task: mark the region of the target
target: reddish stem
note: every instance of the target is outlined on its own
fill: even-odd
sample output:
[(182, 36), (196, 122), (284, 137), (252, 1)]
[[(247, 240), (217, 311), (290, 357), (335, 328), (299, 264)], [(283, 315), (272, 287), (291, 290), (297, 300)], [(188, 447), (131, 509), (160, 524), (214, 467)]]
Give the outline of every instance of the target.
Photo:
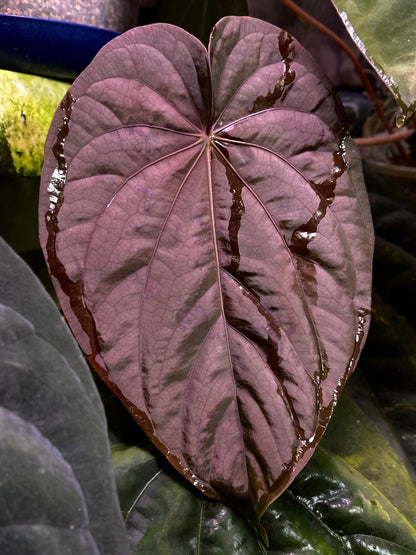
[(365, 146), (378, 145), (398, 142), (401, 140), (406, 140), (410, 138), (416, 131), (413, 129), (404, 129), (406, 130), (399, 131), (392, 134), (387, 133), (372, 137), (355, 138), (355, 143), (359, 146)]

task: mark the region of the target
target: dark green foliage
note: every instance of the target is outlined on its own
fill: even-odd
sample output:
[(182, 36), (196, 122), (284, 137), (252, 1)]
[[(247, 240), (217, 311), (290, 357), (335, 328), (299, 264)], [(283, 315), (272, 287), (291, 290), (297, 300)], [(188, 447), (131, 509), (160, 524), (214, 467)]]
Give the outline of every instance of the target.
[(0, 239), (0, 464), (1, 468), (0, 493), (1, 514), (0, 521), (0, 551), (3, 555), (88, 554), (122, 555), (126, 553), (125, 532), (123, 528), (114, 487), (104, 413), (86, 363), (53, 302), (31, 271), (13, 252), (4, 241)]

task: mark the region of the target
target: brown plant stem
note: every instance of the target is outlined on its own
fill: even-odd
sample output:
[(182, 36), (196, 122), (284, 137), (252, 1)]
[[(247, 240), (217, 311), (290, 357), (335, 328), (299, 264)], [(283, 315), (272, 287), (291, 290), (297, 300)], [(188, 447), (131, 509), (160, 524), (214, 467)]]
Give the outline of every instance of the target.
[(312, 25), (332, 39), (348, 56), (351, 60), (360, 76), (363, 84), (369, 96), (373, 102), (376, 110), (385, 128), (389, 133), (393, 133), (393, 129), (381, 106), (378, 98), (361, 64), (352, 49), (335, 33), (318, 20), (302, 9), (296, 3), (291, 0), (282, 0), (280, 1), (299, 16), (307, 20)]
[(413, 129), (404, 129), (404, 130), (396, 132), (392, 134), (386, 133), (371, 137), (362, 137), (353, 139), (358, 146), (366, 146), (379, 145), (398, 142), (402, 140), (406, 140), (410, 138), (416, 131)]

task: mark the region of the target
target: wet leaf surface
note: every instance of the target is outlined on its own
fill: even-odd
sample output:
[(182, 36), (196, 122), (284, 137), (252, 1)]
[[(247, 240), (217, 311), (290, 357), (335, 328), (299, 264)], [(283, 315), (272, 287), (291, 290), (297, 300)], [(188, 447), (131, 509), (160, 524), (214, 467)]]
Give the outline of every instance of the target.
[(73, 85), (55, 115), (47, 141), (40, 204), (41, 243), (68, 322), (94, 368), (123, 401), (156, 446), (187, 479), (211, 497), (236, 505), (254, 522), (306, 464), (327, 425), (340, 392), (354, 368), (368, 330), (373, 239), (371, 218), (356, 150), (346, 131), (340, 102), (313, 59), (284, 31), (256, 19), (229, 17), (219, 22), (212, 34), (209, 49), (181, 29), (161, 24), (135, 29), (109, 43)]
[(127, 554), (127, 544), (114, 484), (104, 413), (89, 371), (81, 354), (53, 302), (29, 269), (0, 238), (0, 464), (1, 468), (0, 495), (2, 509), (0, 520), (0, 553), (7, 555), (21, 554), (50, 555), (65, 553), (123, 555)]
[[(364, 411), (344, 393), (337, 407), (326, 434), (311, 460), (289, 488), (265, 513), (262, 520), (269, 539), (268, 554), (287, 555), (304, 553), (334, 555), (373, 554), (375, 548), (387, 555), (411, 554), (416, 548), (416, 532), (414, 525), (416, 489), (398, 455), (378, 428), (382, 418), (378, 410), (367, 403)], [(264, 551), (253, 528), (229, 507), (202, 496), (168, 466), (161, 456), (136, 445), (117, 445), (113, 449), (117, 486), (133, 553), (153, 553), (156, 546), (160, 553), (178, 552), (186, 554), (258, 554)]]

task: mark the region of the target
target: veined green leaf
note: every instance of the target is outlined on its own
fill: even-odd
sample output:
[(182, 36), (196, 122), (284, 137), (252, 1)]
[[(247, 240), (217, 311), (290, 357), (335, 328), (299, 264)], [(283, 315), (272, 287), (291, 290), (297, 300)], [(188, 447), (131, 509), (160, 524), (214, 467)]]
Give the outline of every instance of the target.
[(416, 548), (416, 530), (413, 524), (416, 504), (416, 489), (399, 457), (381, 432), (379, 422), (382, 417), (367, 406), (364, 411), (347, 396), (343, 394), (326, 433), (310, 462), (289, 488), (266, 512), (262, 520), (269, 539), (268, 549), (261, 545), (254, 529), (239, 515), (223, 504), (209, 500), (192, 487), (169, 467), (159, 455), (155, 456), (141, 447), (121, 445), (113, 447), (113, 457), (118, 491), (133, 553), (180, 553), (187, 554), (254, 555), (266, 552), (271, 555), (307, 554), (344, 555), (370, 555), (377, 549), (389, 555), (410, 555)]

